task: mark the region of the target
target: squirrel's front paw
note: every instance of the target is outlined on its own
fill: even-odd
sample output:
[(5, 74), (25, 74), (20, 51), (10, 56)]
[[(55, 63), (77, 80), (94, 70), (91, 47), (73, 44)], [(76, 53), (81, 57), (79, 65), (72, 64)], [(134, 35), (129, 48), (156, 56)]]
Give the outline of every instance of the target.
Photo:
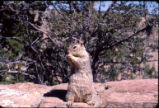
[(66, 105), (68, 108), (72, 106), (73, 102), (72, 101), (68, 101), (66, 104)]
[(88, 101), (87, 104), (93, 106), (94, 104), (94, 102), (92, 101)]
[(69, 59), (71, 59), (72, 55), (70, 54), (68, 54), (67, 57)]

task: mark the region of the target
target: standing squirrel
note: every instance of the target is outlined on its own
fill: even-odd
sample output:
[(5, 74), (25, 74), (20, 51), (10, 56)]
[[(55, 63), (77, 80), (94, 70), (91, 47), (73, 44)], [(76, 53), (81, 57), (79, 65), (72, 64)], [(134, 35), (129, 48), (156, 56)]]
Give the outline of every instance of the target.
[(84, 102), (88, 104), (88, 105), (92, 105), (96, 107), (99, 107), (101, 105), (101, 101), (97, 94), (93, 85), (93, 78), (91, 66), (89, 53), (86, 50), (82, 41), (80, 40), (76, 40), (75, 42), (70, 45), (68, 49), (68, 53), (67, 57), (68, 61), (71, 66), (72, 75), (70, 76), (67, 93), (66, 96), (66, 100), (70, 106), (73, 102)]

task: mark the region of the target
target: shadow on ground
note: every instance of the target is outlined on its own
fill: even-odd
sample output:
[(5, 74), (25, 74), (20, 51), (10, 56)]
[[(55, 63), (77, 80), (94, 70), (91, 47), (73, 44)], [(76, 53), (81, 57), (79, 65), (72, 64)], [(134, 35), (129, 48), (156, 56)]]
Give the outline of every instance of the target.
[(44, 97), (56, 97), (62, 99), (64, 101), (66, 101), (65, 97), (67, 92), (67, 90), (52, 90), (44, 94)]

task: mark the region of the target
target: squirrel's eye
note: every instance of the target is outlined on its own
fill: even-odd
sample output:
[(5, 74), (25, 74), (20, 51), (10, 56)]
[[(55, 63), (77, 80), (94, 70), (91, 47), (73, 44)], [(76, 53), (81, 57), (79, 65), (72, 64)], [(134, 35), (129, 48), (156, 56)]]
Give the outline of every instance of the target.
[(75, 47), (77, 46), (73, 46), (73, 49), (77, 48)]

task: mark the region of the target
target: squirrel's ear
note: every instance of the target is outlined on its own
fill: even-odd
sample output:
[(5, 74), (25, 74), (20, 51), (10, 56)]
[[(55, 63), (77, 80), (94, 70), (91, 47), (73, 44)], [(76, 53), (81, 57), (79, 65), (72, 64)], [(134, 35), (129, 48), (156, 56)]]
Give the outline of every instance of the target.
[(80, 40), (76, 40), (77, 43), (80, 43)]
[(84, 44), (82, 40), (79, 41), (79, 42), (82, 46)]

